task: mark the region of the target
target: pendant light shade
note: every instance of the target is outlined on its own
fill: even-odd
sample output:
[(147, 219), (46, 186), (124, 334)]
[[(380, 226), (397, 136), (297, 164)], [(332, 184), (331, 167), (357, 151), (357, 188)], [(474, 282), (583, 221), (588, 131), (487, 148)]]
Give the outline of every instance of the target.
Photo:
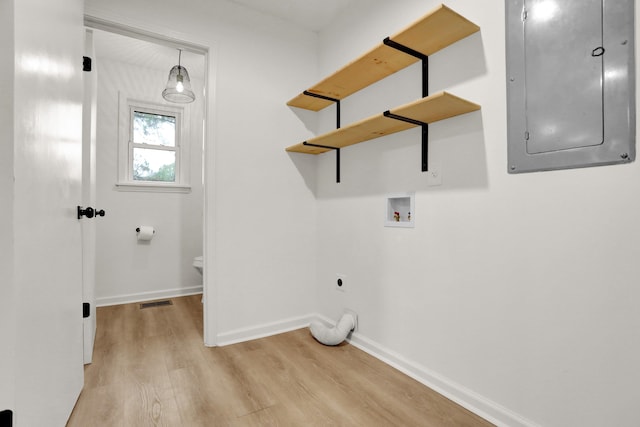
[(178, 103), (192, 103), (195, 99), (195, 95), (192, 90), (189, 75), (186, 69), (180, 65), (181, 51), (179, 51), (179, 64), (171, 68), (166, 87), (162, 93), (163, 98), (168, 101)]

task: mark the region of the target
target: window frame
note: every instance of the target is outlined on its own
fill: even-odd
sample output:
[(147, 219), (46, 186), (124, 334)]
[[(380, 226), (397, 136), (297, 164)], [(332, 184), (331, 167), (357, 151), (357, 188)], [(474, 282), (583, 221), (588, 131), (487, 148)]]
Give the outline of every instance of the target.
[[(180, 166), (181, 160), (180, 156), (181, 138), (181, 112), (169, 112), (164, 110), (147, 108), (140, 108), (131, 104), (129, 106), (129, 132), (128, 177), (131, 182), (152, 182), (164, 184), (180, 184)], [(137, 148), (173, 152), (175, 156), (174, 177), (174, 181), (165, 181), (135, 180), (133, 173), (134, 149)], [(161, 116), (174, 118), (174, 146), (166, 146), (158, 144), (140, 143), (134, 142), (134, 121), (136, 113)]]
[[(188, 123), (188, 110), (178, 105), (160, 104), (132, 99), (120, 95), (119, 130), (120, 135), (119, 140), (118, 179), (116, 183), (116, 189), (122, 191), (173, 192), (190, 192), (188, 144), (189, 139), (188, 130), (184, 123)], [(133, 180), (133, 156), (134, 148), (141, 148), (154, 149), (174, 152), (176, 161), (175, 166), (175, 182)], [(152, 144), (133, 143), (133, 119), (136, 112), (175, 117), (175, 147)]]

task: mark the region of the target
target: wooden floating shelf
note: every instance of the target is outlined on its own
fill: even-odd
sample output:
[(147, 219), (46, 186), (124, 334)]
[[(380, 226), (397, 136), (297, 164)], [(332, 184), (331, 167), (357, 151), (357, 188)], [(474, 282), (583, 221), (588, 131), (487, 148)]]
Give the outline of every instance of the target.
[[(422, 150), (421, 165), (422, 171), (428, 171), (428, 124), (444, 119), (479, 110), (479, 105), (444, 92), (428, 96), (428, 60), (430, 55), (478, 31), (478, 26), (444, 5), (440, 6), (395, 35), (386, 38), (371, 50), (288, 102), (289, 106), (318, 111), (336, 102), (336, 125), (338, 129), (286, 148), (286, 151), (313, 154), (336, 151), (336, 182), (340, 183), (340, 149), (355, 144), (409, 129), (418, 126), (422, 127)], [(422, 98), (416, 101), (370, 117), (344, 127), (340, 127), (340, 101), (350, 95), (418, 61), (422, 61)]]
[[(311, 93), (335, 99), (340, 100), (418, 61), (417, 58), (381, 43), (368, 52), (309, 89)], [(390, 37), (392, 41), (399, 43), (425, 55), (430, 55), (478, 31), (478, 26), (444, 5), (440, 6), (400, 32)], [(287, 105), (314, 111), (318, 111), (332, 104), (332, 101), (306, 95), (302, 93), (289, 101)]]
[[(323, 145), (338, 148), (345, 147), (412, 128), (419, 125), (390, 118), (381, 113), (305, 141), (310, 144)], [(481, 109), (480, 105), (471, 102), (445, 92), (441, 92), (390, 110), (390, 113), (426, 123), (431, 123)], [(286, 148), (286, 151), (310, 154), (320, 154), (331, 150), (327, 148), (315, 147), (300, 143)]]

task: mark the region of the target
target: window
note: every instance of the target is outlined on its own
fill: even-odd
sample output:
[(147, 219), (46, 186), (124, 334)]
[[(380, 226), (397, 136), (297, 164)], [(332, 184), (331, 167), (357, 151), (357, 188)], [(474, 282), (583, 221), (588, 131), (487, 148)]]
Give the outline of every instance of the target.
[(187, 170), (188, 166), (187, 151), (185, 146), (188, 139), (183, 128), (184, 112), (182, 107), (148, 103), (121, 99), (119, 159), (119, 176), (117, 189), (128, 191), (172, 191), (185, 192), (189, 191)]
[(132, 125), (130, 146), (132, 151), (130, 155), (132, 159), (132, 180), (137, 181), (176, 182), (176, 174), (177, 149), (178, 143), (176, 129), (177, 120), (175, 115), (158, 114), (131, 108), (131, 121)]

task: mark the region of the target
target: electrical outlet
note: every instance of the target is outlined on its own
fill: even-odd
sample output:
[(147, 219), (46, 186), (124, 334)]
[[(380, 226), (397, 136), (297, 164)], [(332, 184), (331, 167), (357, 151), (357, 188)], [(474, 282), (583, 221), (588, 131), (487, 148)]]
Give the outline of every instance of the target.
[(337, 273), (336, 276), (337, 276), (336, 281), (336, 290), (343, 292), (346, 292), (346, 280), (347, 276), (345, 274)]
[(433, 162), (434, 164), (429, 165), (429, 170), (425, 173), (427, 173), (427, 186), (438, 186), (442, 185), (442, 171), (440, 165)]

